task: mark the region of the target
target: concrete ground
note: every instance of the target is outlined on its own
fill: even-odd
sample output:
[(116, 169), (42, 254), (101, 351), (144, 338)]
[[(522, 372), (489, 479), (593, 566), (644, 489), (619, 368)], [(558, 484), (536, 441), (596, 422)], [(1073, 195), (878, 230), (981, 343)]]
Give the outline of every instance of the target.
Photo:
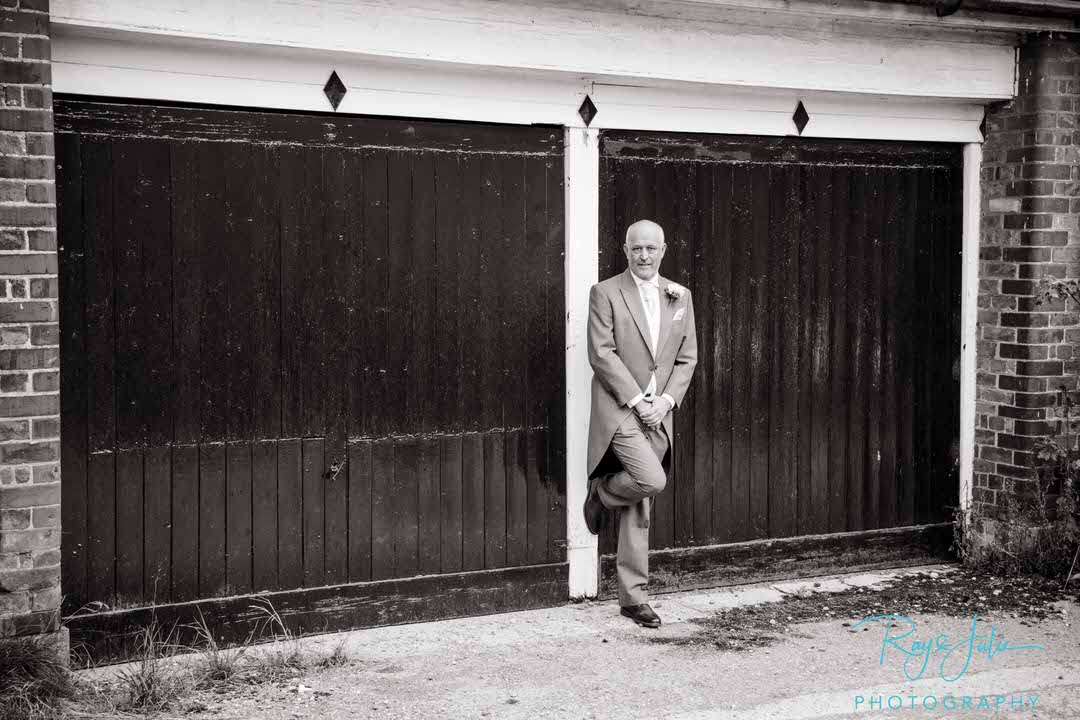
[[(615, 602), (592, 602), (534, 611), (374, 629), (308, 639), (304, 642), (330, 647), (343, 641), (353, 662), (349, 666), (316, 672), (281, 686), (261, 686), (199, 698), (201, 706), (188, 708), (182, 717), (286, 719), (301, 718), (488, 718), (532, 720), (540, 718), (674, 718), (680, 720), (804, 720), (826, 718), (1080, 718), (1080, 605), (1062, 600), (1062, 613), (1038, 622), (1007, 619), (979, 620), (979, 632), (994, 631), (1013, 645), (1040, 645), (1045, 649), (973, 654), (966, 673), (953, 683), (943, 680), (935, 666), (914, 682), (903, 677), (900, 651), (891, 647), (879, 664), (885, 629), (882, 621), (852, 631), (842, 618), (800, 625), (774, 645), (745, 652), (722, 652), (713, 645), (658, 644), (655, 639), (691, 636), (698, 627), (691, 622), (727, 607), (780, 600), (786, 592), (819, 592), (827, 604), (827, 592), (855, 585), (870, 587), (886, 578), (927, 570), (948, 572), (952, 566), (925, 566), (894, 571), (843, 575), (657, 596), (652, 604), (665, 622), (660, 630), (641, 629), (619, 614)], [(945, 632), (951, 645), (970, 635), (971, 619), (926, 615), (915, 617), (918, 637), (929, 639)], [(956, 709), (910, 709), (911, 699), (955, 697)], [(962, 708), (963, 696), (971, 697), (969, 709)], [(984, 695), (990, 707), (977, 707)]]

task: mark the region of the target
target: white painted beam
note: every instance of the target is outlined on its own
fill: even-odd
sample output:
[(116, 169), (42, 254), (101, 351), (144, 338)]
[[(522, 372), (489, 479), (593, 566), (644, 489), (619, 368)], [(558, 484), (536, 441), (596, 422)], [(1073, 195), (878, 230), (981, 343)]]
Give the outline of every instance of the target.
[(972, 143), (964, 145), (963, 158), (963, 191), (961, 312), (960, 412), (959, 445), (959, 496), (961, 511), (966, 514), (972, 503), (973, 469), (975, 449), (976, 399), (978, 270), (980, 238), (980, 173), (982, 154), (981, 144)]
[(592, 372), (587, 353), (587, 324), (590, 287), (598, 281), (599, 249), (599, 132), (595, 129), (568, 127), (565, 131), (565, 290), (566, 312), (566, 477), (567, 545), (569, 568), (569, 589), (571, 598), (596, 597), (598, 588), (598, 539), (587, 528), (582, 512), (587, 493), (587, 452), (590, 412)]
[[(468, 0), (414, 0), (390, 3), (380, 0), (156, 0), (53, 0), (50, 17), (54, 27), (115, 30), (246, 45), (303, 49), (356, 55), (358, 59), (384, 59), (568, 74), (580, 78), (635, 78), (639, 80), (693, 82), (733, 86), (986, 100), (1011, 98), (1014, 42), (999, 36), (949, 33), (945, 23), (937, 33), (879, 19), (878, 23), (848, 28), (835, 16), (813, 20), (784, 13), (783, 7), (708, 7), (698, 3), (667, 4), (660, 10), (632, 11), (623, 4)], [(911, 18), (926, 16), (920, 9)]]
[(338, 113), (523, 124), (582, 125), (577, 110), (587, 90), (599, 108), (593, 128), (769, 135), (797, 134), (792, 118), (796, 103), (802, 99), (812, 119), (803, 134), (808, 137), (961, 142), (979, 141), (982, 105), (968, 100), (862, 95), (665, 82), (652, 85), (585, 81), (578, 77), (552, 73), (528, 73), (431, 63), (378, 62), (344, 53), (323, 53), (286, 47), (274, 48), (116, 32), (86, 33), (57, 25), (53, 40), (53, 84), (57, 93), (318, 112), (331, 110), (322, 88), (332, 69), (336, 71), (348, 89)]

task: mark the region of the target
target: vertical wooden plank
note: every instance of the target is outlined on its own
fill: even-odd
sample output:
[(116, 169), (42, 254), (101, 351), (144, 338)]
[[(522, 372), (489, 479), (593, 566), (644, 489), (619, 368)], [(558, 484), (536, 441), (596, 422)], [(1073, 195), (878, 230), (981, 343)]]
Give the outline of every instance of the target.
[(349, 581), (354, 582), (371, 580), (372, 538), (372, 444), (369, 440), (355, 440), (349, 442), (348, 478), (349, 486), (348, 490), (349, 500), (348, 504), (349, 518), (348, 538), (349, 546)]
[(548, 535), (547, 518), (549, 510), (549, 502), (544, 480), (548, 469), (546, 465), (546, 433), (543, 427), (532, 427), (526, 431), (526, 480), (528, 491), (527, 505), (528, 511), (526, 561), (529, 565), (547, 562), (548, 544)]
[(172, 451), (172, 493), (171, 574), (172, 602), (189, 601), (199, 597), (199, 447), (194, 445), (176, 445)]
[(809, 366), (809, 390), (812, 395), (810, 415), (810, 463), (809, 524), (805, 532), (824, 533), (830, 528), (830, 459), (833, 454), (831, 443), (833, 424), (838, 421), (831, 411), (832, 364), (830, 354), (833, 325), (833, 283), (832, 270), (837, 261), (831, 248), (834, 231), (832, 221), (833, 175), (831, 168), (814, 168), (810, 174), (812, 185), (809, 195), (813, 205), (803, 216), (812, 217), (811, 225), (814, 230), (814, 241), (810, 249), (813, 255), (815, 271), (814, 286), (814, 313)]
[(438, 426), (442, 432), (459, 432), (463, 429), (462, 405), (466, 389), (462, 377), (462, 346), (466, 341), (465, 335), (467, 317), (462, 311), (462, 294), (464, 290), (461, 276), (464, 269), (461, 259), (464, 239), (460, 225), (462, 183), (458, 155), (449, 153), (438, 153), (435, 158), (435, 216), (434, 239), (435, 243), (434, 344), (435, 411)]
[(442, 531), (440, 523), (441, 517), (441, 497), (440, 478), (441, 468), (439, 439), (428, 436), (420, 438), (417, 472), (418, 490), (418, 569), (421, 574), (434, 574), (440, 572), (442, 555), (441, 545)]
[[(227, 269), (227, 241), (225, 235), (225, 170), (222, 148), (215, 143), (206, 142), (198, 145), (198, 167), (197, 220), (199, 231), (203, 282), (198, 299), (199, 325), (199, 356), (201, 360), (200, 395), (201, 439), (213, 442), (223, 441), (226, 435), (228, 410), (225, 401), (228, 391), (228, 376), (223, 370), (228, 358), (226, 331), (228, 324)], [(225, 491), (223, 482), (220, 491)]]
[[(732, 395), (731, 408), (732, 430), (731, 491), (730, 516), (732, 541), (748, 540), (752, 537), (750, 521), (751, 455), (751, 430), (753, 407), (750, 394), (752, 365), (751, 348), (751, 331), (753, 316), (751, 312), (734, 312), (731, 319), (732, 353)], [(731, 250), (732, 307), (749, 308), (751, 303), (752, 192), (749, 166), (738, 165), (734, 168), (731, 182), (732, 216)]]
[(391, 426), (387, 406), (390, 401), (388, 381), (389, 373), (389, 337), (388, 333), (389, 311), (389, 254), (387, 166), (387, 154), (383, 151), (376, 151), (365, 157), (363, 165), (363, 233), (362, 270), (359, 274), (364, 288), (349, 300), (359, 305), (349, 314), (359, 319), (358, 325), (349, 328), (354, 349), (351, 355), (364, 363), (359, 369), (363, 390), (362, 395), (351, 397), (350, 415), (360, 434), (375, 437), (383, 437)]
[(87, 474), (87, 535), (88, 539), (86, 596), (88, 600), (105, 603), (111, 607), (115, 604), (116, 586), (116, 455), (111, 452), (96, 452), (89, 456)]
[[(486, 425), (482, 398), (492, 393), (481, 380), (481, 360), (485, 350), (482, 333), (484, 329), (482, 323), (484, 305), (490, 303), (483, 265), (483, 237), (481, 233), (481, 216), (485, 206), (481, 199), (485, 167), (477, 155), (467, 154), (460, 157), (461, 187), (458, 233), (460, 248), (458, 283), (460, 287), (459, 313), (463, 319), (463, 327), (469, 327), (469, 340), (463, 338), (460, 353), (461, 362), (458, 381), (465, 389), (485, 387), (484, 392), (462, 391), (461, 413), (463, 431), (474, 432), (499, 425)], [(478, 482), (482, 492), (483, 474), (476, 478), (463, 470), (463, 484)]]
[(200, 299), (203, 294), (203, 241), (201, 235), (198, 142), (178, 142), (171, 145), (172, 188), (173, 292), (172, 354), (175, 369), (171, 403), (173, 422), (173, 442), (186, 445), (198, 443), (201, 436), (200, 397), (201, 393)]
[(252, 445), (250, 441), (228, 443), (226, 449), (226, 482), (227, 488), (226, 511), (226, 582), (228, 594), (245, 594), (252, 591), (253, 581), (253, 517), (252, 502), (253, 468)]
[(782, 164), (770, 167), (770, 194), (775, 201), (769, 205), (769, 241), (774, 288), (784, 290), (770, 292), (770, 369), (770, 433), (768, 499), (769, 537), (787, 537), (795, 534), (797, 527), (797, 481), (796, 477), (798, 348), (799, 280), (796, 266), (798, 241), (799, 187), (798, 166)]
[(202, 443), (199, 449), (199, 597), (209, 597), (226, 594), (226, 509), (227, 499), (225, 443)]
[(483, 466), (484, 488), (483, 500), (484, 518), (484, 568), (489, 569), (506, 567), (506, 511), (505, 437), (502, 432), (491, 432), (483, 434)]
[(304, 152), (302, 184), (298, 189), (299, 226), (295, 240), (302, 245), (297, 251), (300, 257), (300, 265), (294, 278), (297, 282), (295, 292), (299, 302), (294, 320), (298, 323), (300, 332), (296, 360), (300, 363), (299, 382), (300, 396), (296, 405), (299, 434), (305, 437), (325, 436), (328, 426), (329, 386), (340, 381), (328, 364), (333, 339), (339, 333), (325, 329), (323, 323), (326, 311), (341, 302), (336, 281), (341, 274), (331, 272), (331, 264), (340, 262), (343, 252), (328, 258), (325, 244), (328, 216), (333, 210), (324, 178), (324, 167), (338, 155), (331, 150), (311, 147)]
[[(141, 236), (146, 230), (147, 220), (154, 210), (147, 206), (142, 187), (151, 183), (138, 159), (147, 149), (145, 143), (121, 140), (113, 143), (111, 176), (113, 204), (112, 240), (114, 245), (115, 299), (118, 308), (125, 310), (115, 314), (115, 332), (116, 426), (117, 447), (145, 447), (148, 440), (148, 418), (146, 398), (154, 394), (144, 392), (150, 380), (145, 349), (148, 316), (143, 291), (142, 269), (143, 265)], [(129, 568), (118, 567), (118, 592), (122, 597), (133, 590), (124, 575)], [(125, 461), (118, 457), (118, 481)], [(132, 550), (121, 546), (118, 551)]]
[[(512, 279), (500, 302), (501, 325), (501, 357), (504, 407), (502, 427), (506, 428), (504, 452), (505, 467), (506, 561), (510, 567), (524, 564), (527, 552), (528, 508), (527, 500), (525, 431), (528, 421), (527, 390), (529, 310), (527, 281), (518, 274), (506, 273)], [(533, 265), (535, 249), (526, 244), (527, 210), (525, 192), (525, 160), (519, 156), (504, 156), (499, 163), (499, 172), (502, 177), (502, 246), (500, 254), (505, 268), (526, 268), (529, 275), (539, 275), (540, 267)]]
[[(687, 546), (694, 543), (694, 505), (696, 484), (695, 467), (697, 454), (695, 420), (698, 414), (696, 408), (699, 403), (697, 383), (692, 383), (683, 400), (683, 412), (674, 414), (675, 440), (673, 450), (673, 487), (668, 489), (673, 503), (672, 527), (673, 531), (671, 542), (673, 546)], [(672, 210), (667, 253), (664, 260), (675, 261), (663, 268), (665, 277), (683, 284), (692, 284), (695, 273), (694, 241), (697, 216), (696, 204), (697, 166), (692, 163), (672, 163), (674, 174), (673, 197), (669, 200)], [(695, 289), (700, 292), (702, 287), (694, 285)], [(661, 303), (670, 301), (661, 297)], [(702, 398), (699, 402), (707, 402), (707, 398)], [(708, 482), (703, 476), (701, 482)]]
[(372, 444), (372, 494), (371, 517), (372, 532), (371, 575), (372, 580), (380, 580), (394, 577), (396, 564), (395, 555), (395, 509), (396, 505), (395, 490), (395, 445), (393, 439), (379, 439)]
[(547, 207), (546, 157), (525, 158), (524, 174), (525, 234), (522, 244), (541, 257), (525, 262), (531, 269), (524, 277), (524, 301), (525, 407), (524, 421), (526, 449), (525, 467), (526, 545), (526, 561), (530, 564), (547, 562), (548, 498), (542, 478), (546, 468), (546, 458), (542, 444), (542, 432), (548, 423), (547, 410), (563, 394), (561, 384), (554, 378), (562, 376), (557, 363), (558, 354), (548, 355), (548, 288), (551, 273), (565, 273), (560, 257), (551, 248), (557, 244), (547, 239), (548, 220)]
[(898, 344), (897, 378), (899, 399), (898, 478), (898, 522), (901, 526), (915, 524), (915, 500), (918, 480), (915, 463), (916, 441), (916, 414), (915, 374), (917, 345), (913, 330), (916, 326), (915, 301), (918, 295), (916, 267), (917, 253), (916, 213), (920, 170), (906, 169), (901, 172), (901, 203), (898, 272), (903, 288), (894, 311), (906, 332), (900, 333)]
[(305, 393), (309, 382), (306, 376), (310, 367), (319, 361), (318, 347), (312, 347), (310, 329), (305, 305), (307, 281), (315, 279), (307, 277), (307, 245), (313, 232), (321, 232), (321, 227), (310, 227), (309, 190), (304, 184), (310, 179), (309, 166), (311, 150), (292, 146), (280, 146), (279, 151), (279, 189), (281, 262), (280, 266), (281, 320), (281, 431), (283, 437), (296, 438), (305, 436)]
[(882, 231), (882, 354), (881, 389), (882, 397), (881, 440), (881, 487), (879, 501), (879, 523), (882, 528), (896, 526), (898, 513), (897, 459), (897, 444), (898, 428), (896, 347), (898, 318), (895, 311), (898, 305), (898, 267), (901, 187), (899, 169), (891, 168), (885, 171), (885, 185), (883, 202), (885, 214)]
[(409, 402), (414, 408), (410, 413), (410, 431), (428, 433), (441, 429), (436, 426), (437, 386), (443, 381), (434, 374), (436, 363), (436, 350), (434, 344), (438, 314), (436, 307), (436, 180), (435, 152), (415, 152), (413, 156), (411, 183), (412, 208), (410, 234), (410, 263), (413, 269), (410, 324), (414, 344), (411, 350), (410, 364), (414, 371), (410, 384)]
[(397, 297), (410, 298), (408, 303), (396, 303), (388, 300), (388, 362), (387, 371), (388, 395), (386, 405), (382, 410), (389, 418), (389, 427), (394, 431), (405, 432), (419, 422), (418, 397), (423, 390), (415, 385), (417, 369), (411, 361), (418, 344), (415, 332), (420, 311), (417, 306), (418, 272), (414, 264), (414, 254), (411, 220), (414, 210), (412, 199), (412, 153), (394, 150), (388, 153), (387, 168), (387, 218), (389, 286)]
[(439, 438), (440, 452), (440, 537), (441, 571), (445, 573), (460, 572), (463, 568), (463, 529), (462, 437), (458, 435), (446, 435)]
[(851, 181), (851, 169), (838, 167), (833, 169), (832, 194), (830, 207), (832, 232), (830, 238), (832, 312), (831, 379), (831, 395), (829, 449), (829, 530), (835, 532), (850, 529), (848, 525), (848, 464), (847, 460), (848, 444), (847, 412), (850, 387), (850, 359), (848, 316), (848, 230)]
[(325, 440), (312, 438), (302, 440), (302, 536), (303, 558), (303, 587), (317, 587), (324, 584), (324, 553), (325, 531), (324, 520), (325, 516), (324, 495), (326, 473), (325, 462)]
[(252, 446), (252, 586), (255, 593), (278, 588), (278, 443), (274, 440), (257, 440)]
[(278, 442), (278, 477), (277, 481), (278, 497), (277, 509), (278, 553), (278, 589), (296, 589), (302, 587), (304, 579), (303, 514), (303, 454), (300, 439), (289, 439)]
[(462, 437), (462, 499), (463, 517), (462, 522), (463, 570), (476, 570), (485, 568), (485, 498), (484, 487), (485, 473), (484, 436), (477, 433), (470, 433)]
[(869, 341), (866, 306), (867, 298), (866, 256), (869, 243), (867, 220), (869, 204), (868, 173), (866, 168), (854, 168), (851, 177), (851, 204), (845, 209), (852, 215), (848, 251), (849, 335), (849, 357), (850, 377), (848, 387), (847, 418), (848, 446), (847, 500), (847, 529), (852, 530), (865, 530), (866, 476), (867, 385)]
[(64, 596), (64, 611), (67, 615), (78, 609), (86, 600), (87, 562), (87, 518), (88, 410), (87, 401), (88, 383), (86, 314), (87, 294), (87, 233), (91, 231), (84, 226), (82, 149), (80, 138), (74, 134), (60, 133), (56, 135), (57, 211), (59, 247), (60, 354), (65, 360), (61, 366), (61, 390), (60, 397), (63, 432), (61, 438), (61, 463), (63, 478), (61, 511), (62, 549), (61, 573)]
[[(279, 213), (279, 170), (277, 150), (274, 146), (258, 145), (252, 148), (252, 194), (253, 202), (250, 239), (252, 246), (253, 282), (252, 301), (253, 305), (252, 334), (259, 351), (253, 353), (253, 383), (255, 438), (277, 439), (282, 437), (281, 418), (281, 276), (282, 272)], [(265, 523), (262, 529), (276, 533), (276, 507), (273, 524)], [(269, 566), (263, 566), (263, 579), (269, 581)], [(276, 578), (276, 547), (273, 562), (273, 570)], [(272, 474), (276, 481), (276, 466)]]
[(86, 280), (87, 396), (88, 407), (93, 408), (93, 418), (88, 427), (88, 451), (92, 453), (116, 448), (116, 421), (114, 292), (116, 280), (115, 276), (113, 238), (113, 185), (111, 181), (111, 146), (100, 141), (86, 141), (83, 145), (83, 191), (86, 228)]
[(883, 331), (882, 310), (882, 260), (883, 254), (882, 241), (885, 199), (885, 183), (884, 172), (880, 167), (867, 169), (868, 219), (865, 276), (869, 285), (864, 304), (866, 308), (867, 354), (866, 415), (866, 461), (864, 465), (864, 527), (870, 529), (881, 527), (879, 516), (881, 489), (881, 428), (883, 404), (883, 368), (884, 356), (882, 338)]
[(714, 496), (717, 474), (714, 470), (714, 438), (720, 431), (712, 421), (723, 390), (713, 383), (717, 334), (713, 307), (722, 269), (716, 264), (717, 245), (713, 215), (716, 203), (713, 193), (716, 174), (713, 167), (703, 164), (698, 170), (695, 186), (691, 190), (696, 197), (692, 244), (693, 254), (693, 272), (690, 283), (695, 299), (696, 330), (700, 339), (699, 357), (694, 379), (695, 398), (693, 426), (694, 440), (692, 544), (706, 544), (714, 537), (713, 518)]
[[(547, 189), (546, 198), (546, 219), (548, 256), (545, 262), (547, 270), (546, 304), (547, 330), (546, 356), (553, 359), (564, 357), (566, 345), (566, 308), (564, 271), (565, 225), (565, 199), (563, 154), (547, 157), (546, 166)], [(566, 383), (565, 372), (560, 371), (559, 360), (553, 360), (552, 376), (554, 389), (547, 407), (546, 433), (543, 440), (547, 459), (543, 476), (548, 496), (548, 562), (562, 562), (566, 560), (567, 516), (566, 500), (567, 494), (566, 424), (567, 412)]]
[(733, 467), (733, 363), (735, 348), (733, 341), (734, 275), (734, 246), (732, 220), (733, 208), (732, 168), (728, 166), (712, 166), (711, 235), (705, 261), (714, 285), (705, 305), (713, 335), (711, 346), (698, 346), (711, 354), (711, 375), (706, 381), (712, 389), (710, 428), (712, 443), (712, 531), (710, 536), (714, 542), (730, 542), (733, 537), (733, 485), (735, 481)]
[[(255, 359), (261, 352), (261, 343), (254, 334), (256, 291), (256, 268), (254, 255), (255, 205), (254, 193), (259, 186), (252, 181), (255, 169), (252, 147), (245, 143), (226, 143), (222, 149), (227, 167), (224, 183), (226, 287), (227, 309), (225, 321), (226, 348), (224, 365), (219, 371), (226, 375), (227, 392), (224, 401), (226, 405), (226, 440), (252, 440), (255, 436)], [(230, 559), (229, 577), (230, 587), (234, 576)], [(250, 573), (247, 579), (250, 587)]]
[(506, 564), (511, 567), (525, 565), (528, 550), (527, 467), (526, 430), (509, 430), (504, 435), (505, 443), (504, 452), (506, 483)]
[(129, 606), (141, 604), (144, 598), (143, 583), (143, 458), (141, 449), (122, 449), (116, 453), (116, 605)]
[(347, 153), (326, 152), (323, 164), (323, 192), (328, 201), (324, 203), (324, 229), (321, 241), (321, 262), (323, 283), (319, 324), (323, 353), (325, 411), (324, 556), (324, 579), (327, 584), (339, 584), (348, 581), (348, 493), (347, 454), (348, 410), (348, 333), (346, 297), (349, 290), (348, 266), (345, 260), (353, 254), (351, 245), (359, 240), (354, 234), (348, 209), (357, 201), (355, 181), (347, 175), (345, 164)]
[(933, 383), (933, 364), (937, 354), (937, 339), (933, 331), (932, 319), (938, 291), (938, 280), (933, 266), (934, 250), (938, 225), (934, 210), (936, 179), (932, 171), (922, 168), (919, 186), (918, 213), (921, 221), (921, 230), (916, 238), (916, 276), (922, 279), (922, 286), (916, 300), (917, 348), (915, 357), (916, 379), (914, 385), (916, 393), (916, 471), (915, 522), (919, 524), (927, 523), (930, 515), (931, 485), (935, 468), (933, 452), (935, 421), (938, 404)]
[(417, 574), (419, 566), (419, 469), (420, 441), (414, 436), (395, 439), (394, 450), (393, 483), (394, 577), (407, 577)]
[(750, 260), (751, 290), (749, 294), (750, 338), (750, 392), (749, 405), (752, 415), (750, 423), (750, 525), (752, 537), (760, 538), (768, 536), (769, 441), (770, 437), (770, 419), (773, 409), (770, 405), (770, 329), (771, 318), (769, 298), (770, 294), (769, 271), (770, 254), (769, 239), (770, 175), (768, 166), (755, 166), (751, 168), (752, 220), (750, 239)]
[(153, 604), (164, 604), (170, 601), (170, 578), (172, 522), (172, 448), (168, 446), (149, 447), (144, 453), (143, 486), (144, 506), (143, 564), (144, 600)]

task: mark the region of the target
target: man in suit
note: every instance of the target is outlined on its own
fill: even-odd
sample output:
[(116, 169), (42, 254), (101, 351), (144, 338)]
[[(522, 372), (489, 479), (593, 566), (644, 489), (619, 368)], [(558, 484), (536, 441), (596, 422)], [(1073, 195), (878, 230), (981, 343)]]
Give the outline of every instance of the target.
[(583, 511), (590, 531), (597, 534), (606, 525), (609, 510), (618, 508), (621, 513), (616, 566), (621, 614), (646, 627), (659, 627), (661, 620), (647, 603), (648, 543), (651, 499), (664, 489), (671, 456), (672, 411), (678, 408), (690, 384), (697, 360), (696, 332), (690, 291), (658, 275), (666, 247), (662, 228), (650, 220), (640, 220), (627, 229), (624, 248), (628, 263), (627, 271), (591, 286), (588, 328), (588, 357), (593, 370), (588, 456), (589, 490)]

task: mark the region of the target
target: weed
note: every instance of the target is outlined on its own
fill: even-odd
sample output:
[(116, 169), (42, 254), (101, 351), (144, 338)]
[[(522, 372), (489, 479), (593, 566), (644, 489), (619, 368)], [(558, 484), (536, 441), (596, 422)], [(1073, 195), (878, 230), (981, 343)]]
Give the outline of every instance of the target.
[(61, 717), (64, 703), (75, 695), (75, 688), (68, 670), (59, 657), (51, 642), (37, 638), (15, 638), (0, 641), (0, 706), (3, 710), (5, 718), (12, 720), (45, 720)]
[(202, 660), (202, 676), (199, 681), (200, 686), (231, 683), (241, 678), (246, 670), (246, 655), (253, 639), (253, 632), (245, 643), (235, 648), (221, 648), (199, 609), (198, 621), (190, 626), (194, 631), (202, 646), (201, 652)]
[(117, 671), (115, 704), (116, 710), (132, 712), (160, 712), (169, 708), (179, 699), (190, 691), (194, 685), (194, 678), (190, 670), (181, 663), (176, 662), (175, 656), (184, 649), (176, 642), (175, 626), (164, 635), (155, 619), (150, 625), (139, 630), (137, 638), (137, 659)]

